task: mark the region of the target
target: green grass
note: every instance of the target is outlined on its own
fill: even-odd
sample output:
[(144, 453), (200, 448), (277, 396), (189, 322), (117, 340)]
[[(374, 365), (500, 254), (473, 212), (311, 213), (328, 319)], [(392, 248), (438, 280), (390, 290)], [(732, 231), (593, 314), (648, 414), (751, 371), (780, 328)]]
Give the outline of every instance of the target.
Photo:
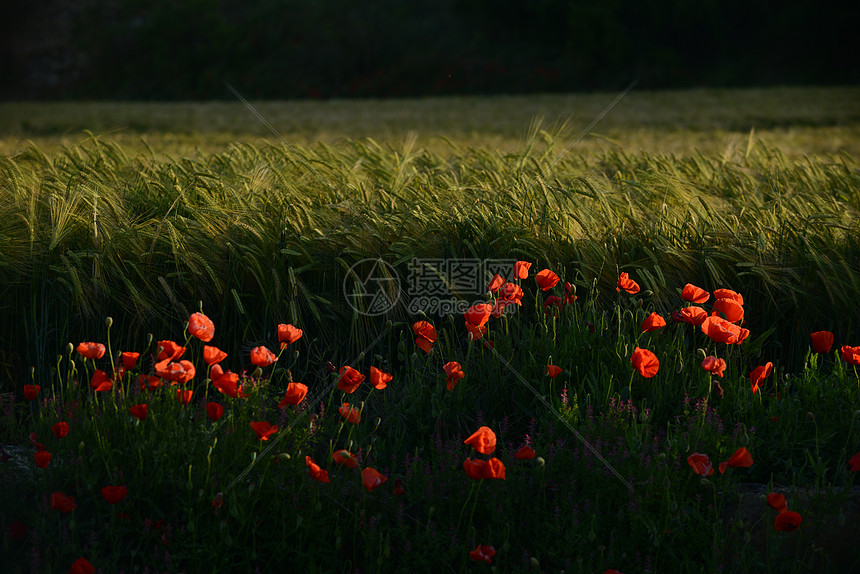
[[(494, 545), (496, 571), (558, 571), (824, 571), (858, 566), (834, 551), (831, 541), (856, 537), (847, 460), (860, 449), (860, 378), (835, 350), (822, 356), (809, 352), (809, 332), (830, 329), (839, 346), (859, 344), (857, 294), (860, 290), (860, 184), (857, 89), (630, 93), (587, 138), (568, 149), (579, 132), (614, 96), (509, 98), (260, 104), (259, 108), (289, 142), (273, 139), (240, 104), (0, 104), (0, 267), (3, 436), (24, 449), (31, 475), (3, 469), (14, 502), (0, 516), (4, 528), (17, 519), (28, 526), (28, 538), (2, 542), (13, 572), (64, 571), (81, 555), (104, 571), (254, 571), (294, 564), (323, 571), (426, 571), (478, 569), (467, 557), (477, 543)], [(349, 267), (369, 257), (389, 263), (406, 292), (413, 258), (526, 260), (534, 263), (518, 313), (489, 321), (494, 350), (467, 340), (460, 315), (423, 317), (410, 312), (408, 292), (388, 314), (372, 318), (351, 308), (345, 294), (360, 288)], [(750, 339), (740, 346), (713, 343), (697, 329), (669, 319), (685, 283), (742, 292)], [(214, 343), (231, 354), (224, 365), (243, 374), (250, 397), (231, 400), (213, 389), (202, 361), (202, 344), (182, 331), (188, 316), (202, 307), (218, 326)], [(182, 407), (170, 387), (142, 392), (134, 376), (152, 371), (158, 340), (187, 341), (187, 357), (197, 364), (193, 402)], [(141, 364), (109, 393), (94, 393), (87, 384), (95, 367), (110, 371), (111, 360), (84, 361), (65, 346), (91, 340), (142, 353)], [(472, 481), (463, 472), (463, 459), (477, 455), (461, 442), (483, 424), (496, 431), (507, 480)], [(749, 515), (742, 482), (782, 490), (805, 521), (796, 533), (775, 532), (772, 512), (763, 502)], [(371, 364), (395, 375), (388, 389), (341, 394), (328, 364), (368, 371)], [(532, 277), (545, 266), (570, 283), (579, 300), (547, 316)], [(278, 323), (294, 323), (306, 332), (273, 366), (254, 374), (248, 352), (260, 344), (276, 349)], [(756, 463), (702, 480), (685, 462), (691, 452), (707, 453), (716, 466), (745, 445)], [(336, 467), (330, 453), (346, 447), (390, 479), (368, 494), (355, 471)], [(644, 380), (632, 370), (629, 358), (636, 346), (650, 349), (661, 359), (658, 377)], [(422, 317), (434, 322), (440, 337), (429, 356), (416, 348), (411, 324)], [(706, 354), (727, 359), (723, 398), (699, 365)], [(300, 407), (276, 408), (290, 377), (311, 387)], [(74, 495), (80, 507), (70, 516), (51, 511), (46, 500), (54, 490)], [(248, 423), (265, 420), (281, 427), (273, 450), (256, 439)], [(98, 494), (105, 484), (124, 484), (130, 495), (114, 511)], [(776, 367), (761, 393), (752, 393), (748, 373), (770, 360)], [(30, 432), (54, 455), (47, 469), (34, 468)], [(467, 377), (448, 392), (442, 364), (459, 361)], [(362, 406), (361, 424), (344, 424), (337, 410), (344, 401)], [(306, 454), (331, 473), (330, 485), (307, 476)], [(654, 310), (671, 324), (643, 335), (638, 326)], [(614, 289), (623, 270), (643, 288), (633, 297)], [(528, 439), (543, 461), (516, 461), (512, 453)], [(213, 399), (227, 406), (223, 420), (210, 423), (202, 406)], [(39, 401), (23, 402), (23, 384), (40, 384)], [(584, 446), (577, 432), (613, 465), (623, 482)], [(136, 422), (127, 409), (146, 401), (150, 418)], [(50, 425), (70, 421), (70, 436), (55, 440)], [(565, 369), (555, 380), (544, 376), (548, 362)], [(401, 478), (407, 493), (394, 496), (394, 479)], [(68, 541), (50, 551), (43, 542)]]

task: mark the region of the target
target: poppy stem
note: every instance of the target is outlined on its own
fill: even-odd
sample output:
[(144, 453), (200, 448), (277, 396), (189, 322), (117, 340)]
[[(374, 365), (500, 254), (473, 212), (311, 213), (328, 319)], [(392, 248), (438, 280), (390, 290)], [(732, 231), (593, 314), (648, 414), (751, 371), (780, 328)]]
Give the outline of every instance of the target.
[(111, 378), (113, 379), (116, 371), (114, 357), (112, 351), (110, 332), (113, 323), (113, 319), (109, 316), (106, 321), (107, 333), (107, 340), (108, 354), (110, 358), (111, 364), (112, 373)]
[[(477, 484), (473, 484), (468, 496), (461, 509), (461, 512), (458, 521), (456, 531), (459, 535), (459, 528), (462, 520), (463, 514), (473, 494), (475, 495), (470, 514), (469, 520), (465, 534), (468, 535), (468, 533), (471, 528), (474, 514), (478, 499), (478, 495), (481, 485), (485, 480), (482, 478), (477, 480)], [(469, 542), (467, 539), (467, 545)]]

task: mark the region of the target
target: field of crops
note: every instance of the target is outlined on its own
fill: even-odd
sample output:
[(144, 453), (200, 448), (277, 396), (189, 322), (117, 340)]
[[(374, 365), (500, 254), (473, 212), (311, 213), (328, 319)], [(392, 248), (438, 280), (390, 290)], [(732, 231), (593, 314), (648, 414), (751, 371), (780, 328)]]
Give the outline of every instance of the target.
[(859, 538), (860, 402), (860, 89), (836, 88), (631, 93), (608, 109), (616, 94), (399, 101), (266, 103), (254, 106), (277, 136), (247, 107), (237, 104), (0, 104), (0, 291), (2, 391), (0, 474), (10, 502), (0, 510), (4, 558), (14, 572), (176, 572), (267, 572), (293, 565), (311, 571), (760, 572), (843, 571), (860, 568), (848, 542)]

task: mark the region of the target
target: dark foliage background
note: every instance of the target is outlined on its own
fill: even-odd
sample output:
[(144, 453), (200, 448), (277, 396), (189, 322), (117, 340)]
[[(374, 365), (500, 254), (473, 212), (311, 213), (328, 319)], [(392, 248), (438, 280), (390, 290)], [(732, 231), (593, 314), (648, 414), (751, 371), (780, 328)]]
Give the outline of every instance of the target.
[(395, 97), (463, 93), (515, 93), (617, 89), (636, 77), (643, 88), (793, 84), (852, 84), (860, 80), (860, 69), (853, 60), (860, 51), (854, 26), (860, 18), (860, 7), (796, 0), (750, 2), (738, 0), (654, 0), (650, 2), (574, 0), (378, 0), (370, 3), (351, 0), (83, 0), (79, 2), (13, 0), (5, 9), (0, 34), (4, 57), (0, 62), (1, 98), (168, 99), (233, 98), (223, 85), (225, 79), (253, 98)]

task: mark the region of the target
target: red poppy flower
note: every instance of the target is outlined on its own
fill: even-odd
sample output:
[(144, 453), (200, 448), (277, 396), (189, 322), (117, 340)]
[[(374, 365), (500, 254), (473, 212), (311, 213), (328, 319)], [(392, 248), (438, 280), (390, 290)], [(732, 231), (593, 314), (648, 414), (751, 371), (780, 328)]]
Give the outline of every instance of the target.
[(106, 351), (105, 345), (99, 343), (89, 342), (83, 342), (78, 345), (76, 349), (79, 354), (86, 358), (95, 360), (102, 358)]
[(767, 496), (767, 504), (772, 508), (780, 512), (787, 511), (787, 502), (785, 496), (781, 494), (771, 492)]
[(562, 303), (563, 304), (563, 299), (554, 295), (551, 295), (546, 298), (542, 304), (544, 314), (548, 316), (551, 312), (554, 317), (559, 317)]
[(857, 452), (848, 462), (848, 466), (850, 471), (856, 471), (854, 472), (860, 471), (860, 452)]
[(62, 513), (71, 513), (77, 506), (77, 505), (72, 497), (68, 496), (61, 492), (53, 492), (50, 497), (50, 505), (52, 509), (57, 510)]
[(213, 385), (219, 384), (234, 385), (238, 383), (239, 375), (229, 370), (225, 371), (222, 368), (219, 364), (214, 364), (210, 370), (210, 375)]
[(643, 349), (636, 347), (630, 359), (635, 369), (645, 378), (651, 378), (655, 376), (659, 369), (659, 361), (654, 353), (646, 349)]
[(547, 376), (552, 379), (553, 379), (563, 372), (562, 368), (558, 366), (549, 364), (551, 365), (547, 365)]
[(205, 408), (208, 416), (213, 422), (220, 419), (224, 412), (224, 407), (218, 403), (212, 402), (207, 403)]
[(277, 361), (277, 356), (264, 346), (258, 346), (251, 350), (250, 354), (251, 362), (258, 367), (265, 368)]
[(19, 521), (15, 521), (7, 525), (5, 532), (8, 538), (12, 540), (21, 540), (27, 538), (28, 534), (28, 527), (23, 523)]
[(158, 388), (163, 385), (162, 379), (156, 376), (151, 376), (142, 374), (138, 376), (139, 385), (141, 390), (154, 390)]
[(69, 574), (95, 574), (95, 569), (91, 563), (82, 557), (76, 560), (72, 565), (69, 571)]
[(287, 385), (286, 393), (277, 406), (280, 408), (284, 408), (288, 405), (298, 405), (304, 399), (308, 392), (308, 387), (302, 383), (292, 382)]
[(488, 426), (482, 426), (468, 438), (464, 442), (464, 444), (469, 444), (479, 453), (488, 455), (493, 453), (496, 447), (496, 435)]
[(177, 389), (176, 393), (177, 399), (181, 404), (186, 405), (190, 402), (194, 391), (190, 389), (185, 390), (181, 389)]
[(854, 365), (860, 365), (860, 346), (854, 347), (849, 346), (845, 345), (847, 346), (842, 346), (840, 350), (843, 360), (848, 363)]
[(493, 479), (500, 479), (505, 480), (506, 478), (505, 473), (506, 469), (502, 461), (494, 457), (486, 461), (486, 465), (482, 468), (481, 472), (482, 478)]
[(306, 456), (306, 465), (309, 469), (309, 473), (312, 478), (320, 482), (325, 483), (330, 483), (328, 472), (324, 470), (318, 465), (308, 456)]
[(713, 310), (721, 313), (725, 315), (727, 321), (733, 323), (737, 323), (743, 319), (744, 315), (744, 308), (733, 299), (718, 299), (714, 301)]
[(166, 359), (155, 364), (155, 371), (158, 376), (175, 384), (183, 384), (189, 382), (196, 374), (196, 369), (192, 361), (184, 360), (170, 362)]
[(387, 481), (387, 477), (378, 472), (377, 470), (371, 467), (367, 467), (362, 470), (362, 481), (363, 485), (368, 492), (370, 492), (377, 487)]
[(734, 301), (738, 304), (742, 306), (744, 305), (744, 300), (741, 294), (731, 290), (727, 289), (718, 289), (714, 291), (714, 296), (716, 300), (723, 299), (729, 299)]
[(207, 365), (211, 366), (220, 362), (226, 358), (228, 354), (220, 349), (214, 346), (204, 345), (204, 361)]
[(819, 331), (811, 333), (810, 338), (811, 336), (813, 350), (817, 353), (821, 354), (825, 354), (829, 353), (834, 342), (834, 336), (832, 332), (826, 331)]
[(493, 292), (500, 288), (505, 282), (505, 280), (500, 274), (495, 274), (488, 286), (487, 289), (488, 292)]
[(394, 496), (400, 496), (405, 493), (405, 489), (401, 478), (396, 478), (394, 485)]
[(514, 265), (514, 272), (513, 270), (514, 279), (527, 279), (529, 272), (532, 263), (524, 261), (517, 261)]
[(189, 317), (188, 329), (189, 333), (203, 342), (209, 342), (214, 338), (215, 327), (213, 322), (204, 313), (196, 312)]
[(437, 333), (433, 325), (426, 321), (418, 321), (413, 324), (413, 331), (416, 336), (415, 342), (417, 346), (423, 350), (424, 352), (429, 354), (433, 344), (437, 339)]
[(158, 341), (158, 347), (159, 351), (157, 355), (157, 359), (159, 362), (166, 361), (173, 361), (179, 359), (183, 355), (186, 350), (186, 347), (181, 346), (170, 340)]
[(282, 348), (292, 343), (301, 338), (303, 334), (303, 330), (296, 327), (290, 324), (278, 324), (278, 338)]
[(235, 373), (229, 372), (223, 374), (215, 380), (213, 380), (213, 386), (220, 392), (232, 398), (237, 398), (243, 396), (239, 387), (238, 386), (239, 375)]
[(361, 418), (359, 409), (353, 407), (348, 403), (343, 403), (339, 410), (340, 414), (349, 422), (356, 425), (360, 422), (360, 418)]
[(493, 311), (494, 305), (487, 303), (480, 303), (469, 308), (464, 314), (466, 328), (472, 335), (473, 340), (480, 339), (483, 334), (482, 328), (485, 326)]
[(135, 418), (142, 421), (147, 419), (148, 411), (148, 404), (139, 404), (133, 406), (129, 408), (129, 413)]
[(393, 376), (390, 374), (380, 370), (372, 366), (370, 368), (370, 384), (379, 391), (386, 388), (388, 383), (393, 380)]
[(657, 312), (653, 312), (642, 322), (641, 329), (643, 333), (653, 331), (666, 326), (666, 321)]
[(527, 445), (524, 445), (514, 453), (515, 458), (522, 460), (529, 460), (535, 458), (537, 453), (533, 448)]
[(493, 307), (492, 316), (495, 318), (499, 318), (506, 313), (506, 308), (512, 306), (516, 304), (522, 304), (515, 301), (508, 300), (504, 300), (500, 298), (496, 300)]
[(719, 464), (719, 470), (722, 475), (728, 467), (736, 468), (738, 467), (749, 468), (753, 463), (753, 459), (746, 447), (741, 447), (726, 461)]
[(59, 422), (52, 425), (52, 430), (56, 438), (60, 439), (68, 435), (70, 428), (69, 424), (66, 422)]
[(465, 374), (461, 369), (461, 365), (457, 362), (451, 361), (442, 366), (447, 376), (446, 383), (447, 389), (453, 391), (460, 379), (464, 378)]
[(491, 559), (497, 553), (493, 546), (479, 544), (475, 549), (469, 552), (470, 559), (474, 561), (483, 561), (487, 563), (491, 563)]
[(712, 340), (719, 343), (732, 344), (740, 344), (749, 336), (749, 331), (738, 326), (716, 315), (707, 316), (702, 322), (701, 327), (702, 332)]
[(759, 390), (759, 387), (767, 377), (771, 375), (773, 368), (772, 362), (769, 362), (765, 365), (757, 367), (750, 373), (750, 377), (752, 392), (755, 393)]
[(350, 394), (354, 393), (361, 383), (365, 380), (365, 376), (355, 369), (350, 366), (343, 366), (340, 370), (340, 374), (337, 385), (338, 389), (346, 393)]
[(342, 449), (334, 452), (332, 456), (333, 460), (338, 464), (343, 465), (351, 469), (358, 467), (358, 463), (354, 455), (346, 450)]
[(488, 329), (487, 325), (483, 325), (479, 327), (476, 327), (467, 321), (466, 320), (465, 326), (470, 336), (470, 340), (478, 340), (482, 338), (487, 333)]
[(622, 289), (630, 294), (637, 294), (640, 290), (640, 286), (634, 281), (630, 279), (628, 273), (622, 272), (618, 280), (617, 284), (616, 291), (620, 292)]
[(672, 317), (675, 322), (684, 322), (696, 326), (700, 325), (707, 319), (708, 315), (706, 311), (700, 307), (690, 306), (691, 307), (682, 308), (680, 311), (672, 313)]
[(778, 513), (774, 522), (774, 526), (776, 530), (786, 532), (792, 532), (798, 529), (801, 523), (802, 519), (801, 515), (797, 512), (785, 510), (787, 511)]
[[(515, 283), (505, 283), (501, 288), (499, 292), (499, 297), (497, 303), (497, 307), (501, 304), (502, 311), (506, 305), (511, 304), (522, 305), (522, 299), (524, 295), (524, 292), (520, 286)], [(494, 307), (493, 315), (497, 318), (499, 317)]]
[(117, 486), (109, 485), (102, 488), (100, 491), (105, 501), (112, 505), (120, 502), (128, 495), (128, 489), (124, 486)]
[(544, 269), (536, 274), (536, 281), (539, 288), (543, 291), (547, 291), (556, 285), (560, 280), (557, 274), (548, 269)]
[(480, 459), (475, 459), (467, 458), (463, 464), (466, 475), (475, 480), (479, 480), (483, 478), (483, 469), (487, 466), (487, 461)]
[(90, 386), (97, 392), (102, 392), (109, 391), (113, 388), (113, 384), (110, 378), (104, 370), (96, 370), (91, 379)]
[(714, 472), (711, 461), (707, 455), (698, 453), (693, 453), (687, 457), (687, 461), (696, 474), (703, 476), (711, 476)]
[(130, 371), (130, 370), (134, 369), (140, 356), (140, 353), (132, 352), (122, 352), (121, 357), (122, 364), (125, 369)]
[(708, 292), (701, 288), (688, 283), (683, 287), (681, 296), (683, 300), (693, 303), (700, 304), (704, 303), (709, 299), (710, 295)]
[(31, 401), (36, 399), (40, 391), (40, 385), (29, 384), (25, 384), (23, 387), (24, 397), (26, 401)]
[(45, 450), (39, 450), (34, 453), (34, 457), (36, 466), (43, 469), (47, 467), (50, 463), (52, 455)]
[(707, 356), (703, 361), (701, 365), (704, 370), (722, 378), (727, 365), (724, 359), (719, 359), (713, 356)]
[(564, 287), (566, 295), (565, 296), (565, 303), (571, 304), (576, 301), (577, 297), (573, 292), (573, 286), (569, 281), (565, 283)]
[(261, 441), (268, 440), (270, 436), (274, 434), (278, 431), (278, 427), (272, 425), (265, 421), (260, 422), (250, 422), (249, 424), (256, 434)]

